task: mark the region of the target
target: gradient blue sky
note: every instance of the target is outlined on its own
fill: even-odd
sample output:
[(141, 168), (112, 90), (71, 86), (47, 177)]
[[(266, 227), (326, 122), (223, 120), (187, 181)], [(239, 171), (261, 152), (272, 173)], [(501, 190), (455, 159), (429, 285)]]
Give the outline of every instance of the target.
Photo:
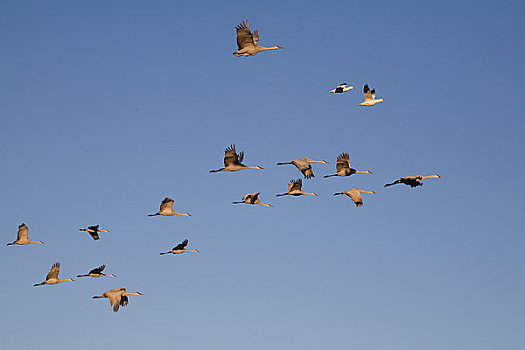
[[(0, 1), (0, 140), (1, 178), (0, 223), (3, 245), (15, 239), (18, 224), (27, 223), (32, 238), (48, 244), (1, 247), (0, 262), (4, 270), (0, 299), (0, 330), (2, 349), (85, 349), (169, 347), (191, 349), (358, 349), (363, 350), (522, 349), (525, 341), (523, 195), (523, 108), (525, 4), (521, 1), (327, 1), (187, 2), (163, 1), (4, 1)], [(320, 193), (320, 197), (276, 197), (299, 172), (292, 166), (278, 167), (274, 164), (302, 156), (330, 161), (330, 165), (314, 165), (315, 179), (304, 181), (304, 190)], [(234, 25), (247, 18), (252, 30), (259, 29), (262, 46), (280, 45), (286, 48), (242, 59), (231, 55), (236, 50)], [(76, 276), (104, 263), (119, 278), (89, 279), (36, 288), (56, 260), (62, 263), (61, 278)], [(245, 164), (263, 166), (266, 170), (211, 174), (207, 171), (222, 166), (223, 149), (232, 143), (245, 152)], [(107, 301), (90, 298), (116, 286), (144, 292), (118, 313), (112, 312)], [(354, 168), (372, 170), (375, 174), (323, 179), (322, 175), (333, 173), (338, 153), (349, 151)], [(436, 173), (444, 177), (413, 189), (401, 185), (384, 189), (382, 185), (404, 175)], [(175, 210), (192, 212), (193, 217), (148, 217), (166, 195), (175, 199)], [(331, 195), (355, 187), (376, 191), (357, 209), (348, 198)], [(357, 107), (366, 82), (386, 101), (372, 108)], [(230, 204), (250, 192), (261, 192), (261, 199), (274, 205), (273, 209)], [(185, 238), (202, 253), (177, 256), (158, 256)], [(97, 242), (77, 229), (96, 223), (112, 231)], [(327, 93), (343, 80), (357, 88), (342, 96)]]

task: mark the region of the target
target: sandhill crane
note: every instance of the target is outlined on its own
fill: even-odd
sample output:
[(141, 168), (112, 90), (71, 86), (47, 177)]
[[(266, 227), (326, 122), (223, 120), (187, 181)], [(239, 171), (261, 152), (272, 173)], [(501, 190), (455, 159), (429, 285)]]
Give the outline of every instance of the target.
[(347, 83), (343, 83), (339, 85), (334, 89), (329, 92), (332, 93), (343, 93), (353, 89), (355, 88), (352, 86), (348, 86)]
[(442, 178), (438, 174), (434, 174), (429, 176), (413, 175), (401, 178), (393, 182), (394, 183), (385, 184), (384, 187), (386, 187), (401, 183), (402, 184), (408, 185), (412, 187), (422, 186), (424, 184), (420, 181), (430, 178)]
[(236, 171), (244, 169), (264, 169), (259, 166), (253, 166), (249, 167), (241, 163), (245, 154), (242, 151), (237, 155), (236, 150), (234, 143), (225, 149), (225, 153), (224, 162), (225, 167), (215, 170), (210, 170), (210, 173), (218, 172), (223, 171)]
[(259, 192), (257, 193), (251, 193), (247, 194), (243, 197), (242, 201), (234, 201), (233, 204), (240, 204), (244, 203), (249, 204), (257, 204), (263, 206), (270, 207), (273, 205), (267, 204), (261, 203), (261, 202), (258, 197), (260, 193)]
[(289, 184), (288, 187), (288, 192), (286, 193), (278, 194), (275, 196), (281, 196), (290, 195), (294, 196), (307, 195), (313, 195), (317, 196), (317, 194), (312, 192), (313, 193), (310, 193), (302, 191), (302, 180), (300, 179), (294, 180), (292, 179)]
[(349, 158), (349, 154), (347, 153), (342, 153), (337, 157), (336, 170), (337, 171), (335, 174), (327, 175), (324, 176), (325, 178), (335, 176), (349, 176), (355, 174), (361, 174), (365, 173), (372, 174), (372, 172), (368, 170), (359, 171), (352, 168), (351, 169), (351, 164)]
[(173, 208), (174, 200), (170, 198), (166, 197), (161, 203), (159, 212), (158, 212), (154, 214), (148, 214), (148, 216), (155, 216), (159, 215), (168, 216), (178, 215), (185, 216), (191, 216), (191, 214), (187, 213), (180, 213), (176, 211), (173, 210)]
[(105, 276), (112, 277), (117, 277), (116, 275), (112, 274), (105, 274), (101, 272), (106, 268), (106, 265), (102, 265), (89, 271), (89, 273), (84, 275), (77, 275), (77, 277), (101, 277)]
[(94, 240), (98, 240), (100, 238), (98, 232), (109, 232), (109, 230), (101, 229), (99, 229), (99, 225), (94, 225), (96, 226), (90, 226), (86, 229), (79, 229), (79, 231), (85, 231), (89, 233)]
[(353, 188), (344, 192), (334, 193), (334, 197), (336, 195), (341, 195), (345, 194), (351, 198), (356, 205), (357, 207), (361, 207), (363, 204), (361, 193), (366, 193), (375, 194), (375, 192), (373, 191), (367, 191), (356, 188)]
[(49, 273), (47, 274), (46, 279), (44, 282), (38, 284), (34, 284), (34, 286), (47, 285), (52, 285), (68, 281), (74, 281), (74, 280), (70, 278), (63, 280), (59, 279), (58, 276), (60, 268), (60, 263), (58, 262), (51, 266), (52, 267)]
[(186, 250), (185, 247), (187, 246), (188, 242), (188, 241), (186, 238), (184, 241), (180, 243), (171, 250), (167, 252), (161, 252), (160, 255), (169, 254), (169, 253), (176, 254), (189, 253), (196, 252), (200, 252), (200, 251), (195, 249), (191, 250)]
[(364, 84), (364, 102), (360, 103), (359, 106), (372, 106), (376, 104), (384, 101), (384, 99), (375, 99), (375, 89), (371, 90), (369, 89), (368, 84)]
[(128, 303), (128, 295), (143, 295), (142, 293), (136, 292), (130, 293), (126, 291), (126, 288), (116, 288), (111, 290), (104, 292), (104, 294), (100, 296), (93, 296), (93, 299), (102, 298), (108, 298), (112, 307), (114, 312), (116, 312), (119, 310), (119, 306), (126, 306)]
[(40, 241), (33, 241), (28, 238), (28, 228), (23, 222), (18, 228), (17, 238), (14, 242), (6, 244), (8, 245), (6, 246), (15, 245), (25, 245), (33, 243), (37, 244), (44, 244), (44, 242)]
[(238, 57), (239, 56), (252, 56), (258, 53), (258, 52), (276, 49), (281, 49), (282, 47), (276, 45), (271, 47), (264, 47), (257, 44), (259, 40), (259, 34), (257, 30), (252, 33), (249, 27), (247, 20), (236, 26), (237, 40), (238, 50), (232, 54)]
[(277, 163), (277, 165), (282, 165), (291, 164), (295, 165), (298, 169), (303, 174), (305, 178), (309, 179), (310, 178), (315, 177), (312, 170), (310, 163), (320, 163), (327, 164), (329, 163), (324, 160), (316, 161), (305, 157), (306, 158), (301, 158), (295, 159), (289, 162)]

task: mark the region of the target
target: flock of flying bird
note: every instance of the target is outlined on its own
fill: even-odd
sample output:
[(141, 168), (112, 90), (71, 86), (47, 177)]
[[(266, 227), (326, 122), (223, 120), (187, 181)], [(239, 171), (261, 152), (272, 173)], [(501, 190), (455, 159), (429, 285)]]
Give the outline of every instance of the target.
[[(257, 44), (259, 40), (259, 34), (258, 30), (251, 33), (247, 20), (236, 26), (238, 50), (232, 54), (238, 56), (251, 56), (263, 51), (281, 49), (281, 46), (264, 47)], [(226, 171), (237, 171), (245, 169), (264, 169), (260, 166), (247, 166), (243, 164), (244, 152), (237, 153), (235, 146), (233, 144), (225, 149), (224, 167), (214, 170), (210, 170), (210, 173)], [(101, 296), (93, 296), (93, 299), (108, 298), (113, 310), (118, 311), (120, 306), (125, 306), (129, 303), (128, 295), (144, 295), (139, 292), (127, 292), (126, 288), (116, 288), (106, 291)], [(368, 170), (357, 170), (351, 167), (349, 153), (342, 153), (337, 157), (336, 168), (336, 173), (323, 176), (326, 178), (336, 176), (346, 177), (355, 174), (373, 174)], [(328, 164), (325, 160), (314, 160), (304, 157), (285, 162), (277, 163), (277, 165), (285, 165), (292, 164), (302, 173), (305, 179), (315, 178), (311, 164), (317, 163)], [(427, 176), (415, 175), (403, 177), (383, 186), (387, 187), (397, 184), (404, 184), (413, 188), (423, 185), (422, 181), (431, 178), (441, 178), (436, 174)], [(71, 278), (63, 279), (58, 278), (60, 270), (60, 263), (53, 264), (50, 271), (43, 282), (35, 284), (33, 286), (52, 285), (68, 281), (75, 281)], [(174, 199), (166, 198), (161, 202), (159, 212), (147, 216), (172, 216), (176, 215), (185, 216), (192, 216), (188, 213), (179, 213), (173, 209)], [(302, 188), (302, 179), (292, 179), (288, 185), (287, 193), (276, 194), (277, 197), (286, 196), (317, 195), (316, 193), (304, 192)], [(6, 245), (44, 244), (44, 242), (30, 240), (28, 236), (28, 227), (23, 222), (18, 228), (17, 240)], [(346, 195), (351, 198), (357, 207), (361, 207), (363, 203), (361, 193), (375, 194), (375, 191), (368, 191), (357, 188), (353, 188), (343, 192), (334, 193), (334, 195)], [(366, 83), (363, 90), (365, 100), (358, 106), (372, 106), (385, 100), (375, 98), (375, 89), (371, 90)], [(271, 207), (272, 205), (261, 202), (259, 198), (260, 192), (246, 194), (241, 201), (234, 201), (233, 204), (250, 204)], [(186, 239), (167, 252), (161, 252), (160, 255), (199, 252), (197, 249), (187, 250), (188, 240)], [(76, 277), (117, 277), (116, 275), (103, 273), (107, 265), (102, 265)], [(98, 224), (81, 230), (89, 233), (94, 240), (100, 240), (99, 232), (110, 232), (106, 229), (100, 229)], [(345, 93), (355, 88), (343, 82), (329, 93)]]

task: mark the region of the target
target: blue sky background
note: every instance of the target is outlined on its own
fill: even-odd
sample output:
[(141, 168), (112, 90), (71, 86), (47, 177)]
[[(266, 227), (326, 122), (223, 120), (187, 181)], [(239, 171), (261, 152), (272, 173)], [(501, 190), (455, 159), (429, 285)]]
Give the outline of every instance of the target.
[[(301, 349), (342, 348), (368, 350), (523, 349), (525, 304), (523, 212), (523, 106), (525, 5), (520, 1), (241, 2), (107, 1), (1, 1), (0, 6), (0, 148), (1, 170), (0, 229), (5, 245), (15, 239), (18, 224), (27, 223), (31, 238), (48, 244), (1, 247), (0, 262), (5, 271), (0, 295), (0, 333), (5, 349), (67, 349), (171, 347), (193, 349)], [(301, 176), (293, 166), (278, 167), (274, 164), (305, 156), (331, 162), (314, 166), (315, 179), (304, 181), (304, 191), (320, 193), (320, 197), (274, 197), (285, 191), (289, 180)], [(245, 19), (260, 32), (260, 45), (282, 45), (284, 49), (245, 58), (231, 55), (236, 50), (234, 26)], [(31, 287), (43, 279), (55, 261), (62, 262), (61, 278), (76, 276), (104, 263), (118, 278), (80, 279), (54, 286)], [(245, 165), (262, 165), (266, 170), (211, 174), (207, 171), (222, 167), (223, 149), (232, 143), (245, 152)], [(108, 301), (90, 298), (116, 286), (144, 292), (118, 313), (112, 313)], [(372, 170), (375, 174), (323, 179), (335, 171), (335, 158), (340, 152), (349, 152), (354, 168)], [(384, 189), (382, 185), (405, 175), (437, 173), (444, 177), (413, 189), (401, 185)], [(147, 217), (167, 195), (175, 199), (175, 210), (192, 212), (193, 217)], [(357, 209), (349, 198), (331, 195), (355, 187), (378, 192), (364, 197), (365, 205)], [(231, 205), (248, 192), (261, 192), (261, 201), (273, 204), (273, 208)], [(359, 107), (366, 82), (386, 101), (371, 108)], [(158, 256), (186, 238), (201, 254)], [(112, 230), (97, 242), (78, 229), (95, 223)], [(357, 87), (346, 94), (334, 95), (327, 92), (343, 81)]]

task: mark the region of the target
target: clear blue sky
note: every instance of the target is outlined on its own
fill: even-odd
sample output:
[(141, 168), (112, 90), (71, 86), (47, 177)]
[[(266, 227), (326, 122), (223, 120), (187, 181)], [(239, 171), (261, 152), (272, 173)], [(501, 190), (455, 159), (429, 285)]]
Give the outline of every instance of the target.
[[(523, 349), (525, 320), (523, 201), (523, 108), (525, 6), (522, 1), (359, 1), (317, 2), (265, 1), (249, 2), (101, 1), (1, 1), (0, 6), (0, 187), (3, 282), (0, 291), (0, 341), (4, 349), (86, 349), (168, 347), (191, 349), (262, 349), (457, 350)], [(299, 172), (292, 166), (278, 167), (274, 164), (305, 156), (331, 162), (314, 165), (315, 179), (304, 181), (304, 190), (320, 193), (320, 197), (276, 197)], [(234, 26), (245, 19), (260, 32), (260, 45), (285, 47), (246, 58), (231, 55), (236, 50)], [(102, 264), (119, 278), (89, 279), (35, 288), (56, 261), (62, 262), (61, 278), (76, 276)], [(232, 143), (245, 152), (245, 164), (263, 166), (266, 170), (211, 174), (207, 172), (222, 166), (223, 149)], [(144, 292), (118, 313), (111, 312), (108, 301), (90, 298), (116, 286)], [(355, 168), (372, 170), (375, 174), (325, 179), (321, 175), (333, 173), (338, 153), (349, 152)], [(383, 184), (405, 175), (437, 173), (444, 177), (414, 189), (403, 186), (383, 188)], [(193, 217), (148, 217), (166, 196), (174, 198), (176, 210), (193, 213)], [(6, 247), (23, 221), (30, 227), (30, 237), (48, 244)], [(378, 192), (367, 196), (363, 208), (356, 208), (349, 198), (331, 195), (355, 187)], [(366, 82), (386, 101), (372, 108), (357, 107)], [(275, 206), (270, 208), (230, 204), (250, 192), (261, 192), (261, 199)], [(184, 239), (201, 254), (159, 256)], [(111, 230), (96, 242), (78, 228), (98, 224)], [(327, 92), (343, 81), (357, 88), (341, 96)]]

